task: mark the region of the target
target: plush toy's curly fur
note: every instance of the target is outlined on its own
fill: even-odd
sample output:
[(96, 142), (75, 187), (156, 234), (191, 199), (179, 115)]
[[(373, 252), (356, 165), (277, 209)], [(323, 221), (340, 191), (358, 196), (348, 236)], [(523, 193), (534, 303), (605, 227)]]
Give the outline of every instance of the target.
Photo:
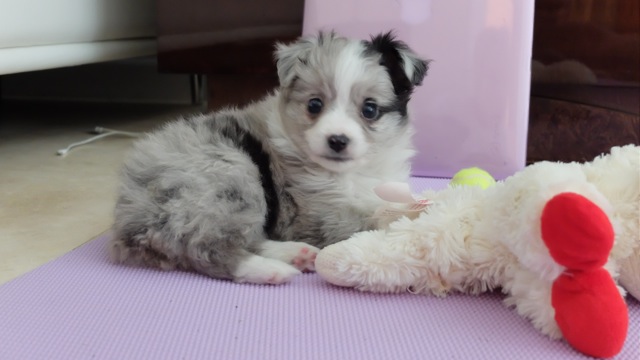
[(567, 269), (553, 261), (541, 237), (540, 217), (545, 204), (556, 195), (565, 192), (578, 193), (599, 206), (607, 215), (615, 231), (615, 242), (605, 269), (636, 298), (640, 296), (640, 147), (630, 146), (612, 148), (611, 153), (586, 164), (573, 163), (567, 164), (543, 162), (532, 165), (511, 177), (485, 190), (475, 187), (453, 187), (440, 191), (427, 191), (421, 195), (434, 203), (412, 220), (406, 217), (390, 224), (389, 229), (357, 233), (349, 239), (322, 249), (316, 260), (316, 271), (328, 281), (337, 285), (353, 287), (364, 291), (383, 292), (397, 292), (406, 291), (444, 295), (454, 290), (473, 294), (499, 288), (507, 295), (506, 304), (514, 306), (519, 314), (531, 320), (534, 326), (545, 334), (555, 338), (561, 337), (550, 300), (552, 282)]

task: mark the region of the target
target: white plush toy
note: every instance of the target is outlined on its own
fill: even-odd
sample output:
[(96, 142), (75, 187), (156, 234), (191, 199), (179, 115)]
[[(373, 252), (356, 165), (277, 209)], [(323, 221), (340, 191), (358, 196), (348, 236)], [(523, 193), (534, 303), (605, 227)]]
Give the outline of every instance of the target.
[(628, 326), (628, 311), (624, 298), (625, 290), (640, 300), (640, 146), (613, 147), (610, 153), (585, 164), (540, 162), (529, 166), (516, 174), (485, 189), (473, 186), (453, 186), (441, 191), (425, 191), (422, 196), (431, 202), (424, 210), (401, 218), (382, 230), (357, 233), (349, 239), (324, 248), (316, 258), (316, 271), (329, 283), (375, 292), (404, 292), (444, 295), (453, 291), (475, 294), (499, 288), (507, 295), (506, 304), (512, 306), (543, 333), (553, 338), (564, 338), (576, 349), (591, 356), (608, 357), (617, 354), (624, 344)]

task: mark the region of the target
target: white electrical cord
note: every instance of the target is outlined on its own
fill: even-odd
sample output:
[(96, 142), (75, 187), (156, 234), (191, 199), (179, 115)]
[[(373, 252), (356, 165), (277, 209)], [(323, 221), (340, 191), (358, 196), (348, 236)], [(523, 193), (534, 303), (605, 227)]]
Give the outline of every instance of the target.
[(57, 151), (57, 155), (62, 156), (66, 155), (70, 150), (76, 147), (84, 145), (98, 140), (106, 137), (116, 135), (120, 135), (132, 137), (138, 137), (141, 133), (115, 130), (101, 127), (97, 127), (91, 132), (99, 135), (97, 135), (85, 140), (71, 144), (65, 148)]

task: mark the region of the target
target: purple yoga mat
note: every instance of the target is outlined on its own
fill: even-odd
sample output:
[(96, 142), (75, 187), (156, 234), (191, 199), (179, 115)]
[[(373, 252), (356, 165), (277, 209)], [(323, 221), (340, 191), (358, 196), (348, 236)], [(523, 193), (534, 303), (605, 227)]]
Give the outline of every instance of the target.
[[(500, 293), (475, 296), (457, 294), (442, 298), (407, 294), (385, 295), (360, 292), (327, 284), (315, 274), (305, 274), (282, 286), (250, 285), (214, 280), (197, 274), (118, 266), (110, 263), (105, 248), (108, 235), (94, 240), (70, 253), (0, 287), (0, 359), (324, 359), (586, 359), (562, 341), (553, 341), (541, 335), (528, 322), (502, 304)], [(629, 299), (630, 323), (628, 339), (619, 359), (640, 359), (640, 303)], [(442, 187), (446, 180), (418, 180), (413, 188)]]

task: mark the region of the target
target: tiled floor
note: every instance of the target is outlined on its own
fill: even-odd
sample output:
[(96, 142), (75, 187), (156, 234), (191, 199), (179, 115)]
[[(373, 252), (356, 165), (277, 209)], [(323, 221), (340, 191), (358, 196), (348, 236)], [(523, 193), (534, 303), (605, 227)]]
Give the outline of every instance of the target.
[(133, 139), (119, 136), (109, 137), (72, 150), (64, 157), (56, 155), (56, 151), (73, 142), (84, 140), (90, 136), (89, 132), (96, 126), (129, 131), (147, 131), (180, 114), (202, 111), (202, 107), (181, 106), (105, 104), (5, 102), (0, 107), (0, 285), (46, 262), (52, 260), (108, 230), (111, 222), (119, 166)]

